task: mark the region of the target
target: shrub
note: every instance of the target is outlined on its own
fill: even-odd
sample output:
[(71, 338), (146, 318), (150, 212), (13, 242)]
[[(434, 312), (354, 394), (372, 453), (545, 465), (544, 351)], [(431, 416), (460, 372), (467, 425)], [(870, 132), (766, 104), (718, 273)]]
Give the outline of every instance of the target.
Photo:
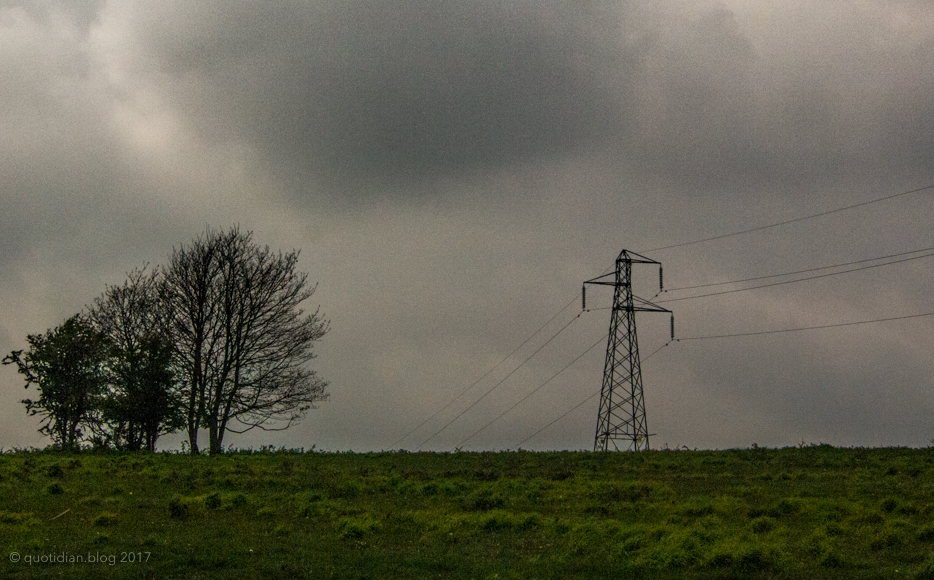
[(246, 506), (248, 503), (247, 497), (241, 492), (237, 492), (230, 496), (229, 501), (230, 506), (234, 508), (240, 508)]
[(755, 519), (750, 524), (750, 529), (755, 533), (765, 533), (773, 530), (776, 526), (776, 521), (770, 517), (764, 516)]
[(7, 524), (17, 524), (27, 520), (32, 514), (23, 512), (18, 513), (14, 512), (9, 512), (0, 510), (0, 523)]
[(781, 500), (770, 510), (771, 514), (778, 517), (792, 515), (798, 513), (800, 509), (799, 505), (793, 500), (785, 498)]
[(705, 500), (694, 504), (690, 504), (681, 511), (682, 515), (689, 518), (696, 518), (704, 516), (711, 515), (715, 513), (713, 506)]
[(920, 511), (915, 504), (908, 502), (903, 504), (898, 507), (898, 512), (902, 514), (908, 515), (912, 515), (916, 514)]
[(598, 501), (605, 502), (637, 502), (649, 498), (653, 492), (653, 486), (645, 483), (613, 483), (611, 484), (600, 484), (595, 486), (592, 497)]
[(546, 472), (545, 476), (546, 478), (552, 481), (564, 481), (574, 476), (574, 472), (568, 469), (558, 468)]
[(464, 502), (464, 509), (467, 511), (486, 511), (503, 508), (506, 502), (501, 496), (495, 495), (488, 489), (483, 489), (467, 497)]
[(473, 473), (475, 479), (479, 481), (485, 481), (489, 482), (498, 480), (501, 477), (498, 471), (491, 469), (480, 469)]
[(707, 564), (709, 567), (718, 568), (728, 568), (733, 566), (734, 560), (733, 554), (729, 552), (717, 552), (707, 560)]
[(188, 519), (190, 512), (188, 504), (183, 502), (180, 497), (173, 497), (169, 502), (168, 506), (170, 518), (176, 520), (184, 520)]
[(330, 492), (331, 497), (336, 498), (346, 498), (348, 499), (356, 497), (362, 492), (362, 487), (359, 481), (352, 479), (345, 479), (332, 488)]
[(421, 486), (421, 494), (427, 497), (431, 497), (437, 494), (439, 490), (439, 486), (437, 481), (429, 481)]
[(64, 493), (64, 489), (60, 483), (55, 482), (47, 486), (46, 491), (51, 495), (60, 495)]
[(899, 503), (897, 499), (890, 497), (883, 500), (880, 505), (881, 509), (886, 513), (890, 513), (894, 511), (899, 507)]
[(842, 568), (845, 564), (842, 556), (837, 551), (832, 548), (827, 548), (821, 555), (819, 562), (821, 566), (829, 568)]
[(737, 562), (740, 569), (744, 572), (757, 572), (766, 570), (771, 567), (771, 563), (766, 553), (759, 546), (748, 548), (741, 554)]
[(505, 512), (497, 511), (491, 513), (485, 517), (482, 523), (481, 528), (485, 531), (491, 532), (512, 527), (513, 523), (512, 518)]
[(341, 518), (338, 523), (338, 530), (342, 539), (351, 539), (358, 540), (364, 537), (366, 534), (379, 528), (378, 524), (370, 515), (366, 514), (359, 517), (353, 517)]
[(159, 538), (155, 533), (151, 533), (145, 537), (142, 541), (142, 546), (156, 546), (161, 543)]
[(221, 501), (220, 496), (217, 492), (213, 492), (206, 497), (204, 503), (206, 508), (213, 510), (220, 508), (222, 502)]
[(883, 515), (877, 512), (873, 511), (874, 512), (869, 512), (862, 515), (857, 520), (862, 523), (877, 525), (885, 523), (885, 519)]
[(542, 523), (541, 517), (535, 513), (530, 514), (526, 514), (518, 523), (518, 529), (525, 531), (535, 528), (541, 527)]
[(913, 578), (917, 580), (934, 580), (934, 556), (927, 559), (916, 573)]
[(934, 541), (934, 524), (929, 524), (922, 527), (917, 533), (917, 538), (922, 541), (927, 542)]
[(876, 551), (895, 546), (900, 543), (900, 536), (895, 532), (891, 530), (887, 530), (873, 537), (870, 541), (869, 545), (872, 550)]

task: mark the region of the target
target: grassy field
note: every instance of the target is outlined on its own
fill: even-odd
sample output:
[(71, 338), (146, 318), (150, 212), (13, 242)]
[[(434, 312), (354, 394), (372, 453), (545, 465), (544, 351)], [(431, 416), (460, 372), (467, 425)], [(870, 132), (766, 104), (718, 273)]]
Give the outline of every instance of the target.
[(845, 449), (810, 445), (802, 448), (628, 453), (294, 453), (231, 453), (215, 457), (174, 454), (60, 454), (49, 451), (0, 454), (0, 572), (3, 578), (180, 578), (465, 578), (934, 578), (934, 449)]

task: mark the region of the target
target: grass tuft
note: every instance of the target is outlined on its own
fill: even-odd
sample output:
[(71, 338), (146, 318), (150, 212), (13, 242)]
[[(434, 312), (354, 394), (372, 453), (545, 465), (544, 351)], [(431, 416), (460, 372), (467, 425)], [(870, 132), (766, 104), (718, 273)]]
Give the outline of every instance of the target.
[(115, 524), (118, 519), (118, 515), (113, 512), (103, 512), (92, 521), (94, 526), (102, 527), (111, 526)]
[(752, 531), (757, 534), (767, 533), (775, 529), (777, 524), (775, 519), (767, 516), (762, 516), (751, 521), (749, 526)]

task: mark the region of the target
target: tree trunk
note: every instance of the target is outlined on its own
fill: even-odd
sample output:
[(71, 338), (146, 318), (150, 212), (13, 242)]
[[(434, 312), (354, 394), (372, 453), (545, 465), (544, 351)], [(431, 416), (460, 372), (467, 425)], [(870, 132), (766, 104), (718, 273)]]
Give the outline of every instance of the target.
[(212, 421), (212, 424), (209, 429), (210, 446), (209, 453), (212, 455), (217, 455), (223, 452), (222, 442), (223, 438), (223, 432), (216, 423)]
[(200, 453), (198, 442), (198, 433), (200, 426), (200, 410), (197, 402), (199, 398), (199, 393), (203, 391), (203, 377), (201, 365), (202, 364), (201, 339), (200, 333), (198, 333), (195, 346), (195, 352), (193, 358), (192, 380), (187, 412), (187, 428), (191, 455), (196, 455)]

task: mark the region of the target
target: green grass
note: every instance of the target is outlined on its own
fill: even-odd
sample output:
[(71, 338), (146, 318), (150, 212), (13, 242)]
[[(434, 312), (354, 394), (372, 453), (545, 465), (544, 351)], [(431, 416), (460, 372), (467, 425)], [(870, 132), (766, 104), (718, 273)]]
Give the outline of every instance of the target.
[(578, 453), (230, 453), (215, 457), (174, 454), (63, 454), (49, 451), (0, 454), (0, 577), (101, 579), (296, 578), (556, 578), (934, 578), (934, 449), (843, 449), (815, 446), (802, 448), (733, 450), (712, 452)]

